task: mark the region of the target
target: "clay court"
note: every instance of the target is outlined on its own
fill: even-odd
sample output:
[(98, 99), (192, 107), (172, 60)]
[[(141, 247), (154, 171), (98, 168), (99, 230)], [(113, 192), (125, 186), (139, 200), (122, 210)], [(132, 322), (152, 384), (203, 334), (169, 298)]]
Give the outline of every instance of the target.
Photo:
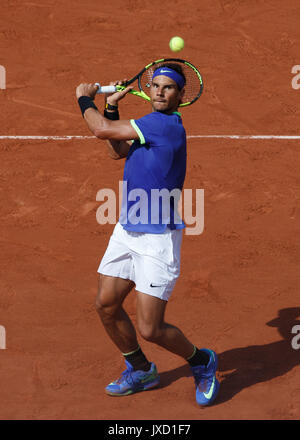
[[(6, 90), (0, 90), (0, 193), (1, 197), (0, 262), (0, 325), (6, 329), (6, 349), (0, 350), (0, 419), (192, 420), (199, 419), (300, 419), (299, 350), (292, 348), (292, 328), (300, 322), (299, 285), (300, 246), (299, 242), (300, 156), (300, 91), (292, 88), (292, 66), (300, 64), (300, 14), (298, 0), (232, 0), (140, 1), (44, 0), (40, 1), (2, 0), (0, 18), (0, 64), (6, 68)], [(117, 191), (125, 162), (108, 159), (104, 142), (98, 139), (63, 138), (67, 136), (91, 136), (82, 119), (75, 97), (75, 87), (82, 82), (107, 82), (120, 78), (131, 77), (152, 60), (173, 56), (167, 43), (174, 34), (185, 39), (185, 49), (177, 55), (195, 64), (203, 75), (204, 93), (196, 103), (181, 111), (188, 136), (188, 164), (185, 188), (205, 189), (205, 226), (202, 235), (183, 236), (181, 275), (169, 302), (166, 319), (183, 330), (187, 337), (200, 347), (212, 347), (219, 355), (220, 394), (212, 407), (198, 408), (194, 396), (194, 384), (189, 367), (182, 359), (148, 342), (140, 341), (148, 358), (155, 362), (161, 376), (161, 387), (121, 399), (104, 395), (104, 387), (124, 370), (123, 359), (104, 331), (94, 306), (98, 279), (97, 270), (114, 225), (99, 225), (96, 220), (98, 190), (106, 187)], [(120, 105), (121, 118), (138, 118), (151, 110), (149, 104), (135, 96), (128, 96)], [(133, 291), (126, 300), (125, 307), (135, 323), (135, 295)], [(102, 109), (103, 97), (97, 97), (97, 105)], [(225, 135), (243, 135), (249, 137), (231, 138)], [(25, 136), (47, 136), (42, 140)], [(280, 138), (271, 136), (293, 136), (297, 138)], [(270, 138), (252, 138), (267, 134)]]

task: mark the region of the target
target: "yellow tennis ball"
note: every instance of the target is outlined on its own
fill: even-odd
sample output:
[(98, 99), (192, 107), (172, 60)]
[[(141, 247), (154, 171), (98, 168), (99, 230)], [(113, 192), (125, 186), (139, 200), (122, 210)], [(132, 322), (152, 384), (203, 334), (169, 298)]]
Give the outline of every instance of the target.
[(171, 39), (169, 43), (170, 49), (174, 52), (178, 52), (183, 49), (184, 45), (184, 41), (181, 37), (177, 36), (176, 36), (172, 38)]

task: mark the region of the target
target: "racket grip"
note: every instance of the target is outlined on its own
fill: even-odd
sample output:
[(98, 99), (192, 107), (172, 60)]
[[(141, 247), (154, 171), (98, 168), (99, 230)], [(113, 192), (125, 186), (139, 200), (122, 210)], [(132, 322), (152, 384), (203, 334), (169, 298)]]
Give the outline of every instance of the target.
[(97, 94), (114, 93), (117, 91), (116, 86), (100, 86), (99, 82), (94, 84), (98, 86)]

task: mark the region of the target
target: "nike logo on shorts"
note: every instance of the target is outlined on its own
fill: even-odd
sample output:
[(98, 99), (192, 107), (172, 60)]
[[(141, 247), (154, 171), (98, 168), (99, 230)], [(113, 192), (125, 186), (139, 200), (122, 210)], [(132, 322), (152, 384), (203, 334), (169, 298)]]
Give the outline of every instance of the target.
[(160, 285), (156, 285), (152, 283), (151, 282), (150, 287), (163, 287)]

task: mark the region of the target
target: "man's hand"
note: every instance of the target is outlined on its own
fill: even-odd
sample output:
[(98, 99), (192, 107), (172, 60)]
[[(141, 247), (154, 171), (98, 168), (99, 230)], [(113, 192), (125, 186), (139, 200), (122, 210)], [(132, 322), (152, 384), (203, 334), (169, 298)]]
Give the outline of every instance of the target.
[[(105, 102), (109, 103), (111, 105), (117, 106), (119, 101), (124, 98), (126, 94), (131, 90), (134, 88), (131, 86), (129, 86), (124, 89), (124, 90), (116, 92), (112, 94), (106, 94), (105, 97)], [(127, 78), (123, 80), (115, 81), (110, 83), (109, 85), (114, 85), (114, 86), (118, 85), (122, 85), (126, 83), (127, 82)]]
[(98, 88), (99, 87), (94, 84), (81, 83), (76, 89), (76, 96), (78, 100), (81, 96), (88, 96), (92, 99), (94, 99)]

